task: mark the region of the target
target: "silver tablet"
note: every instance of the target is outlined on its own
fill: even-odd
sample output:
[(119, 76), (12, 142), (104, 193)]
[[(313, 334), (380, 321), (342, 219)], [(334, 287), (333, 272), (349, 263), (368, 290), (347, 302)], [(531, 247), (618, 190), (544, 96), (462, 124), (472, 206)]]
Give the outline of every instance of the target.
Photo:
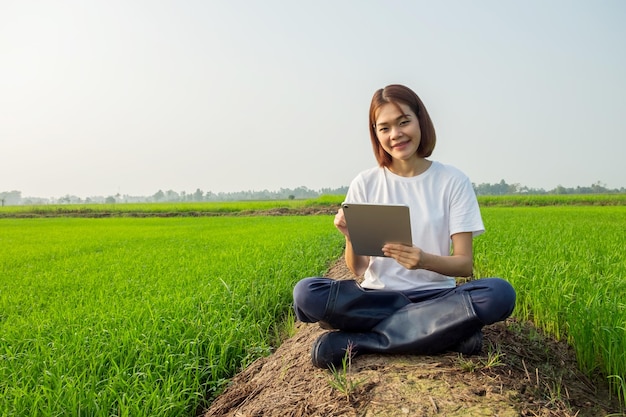
[(405, 205), (395, 205), (363, 203), (344, 203), (342, 205), (348, 230), (354, 251), (357, 255), (376, 256), (383, 256), (382, 247), (387, 243), (400, 243), (412, 245), (412, 241), (409, 208)]

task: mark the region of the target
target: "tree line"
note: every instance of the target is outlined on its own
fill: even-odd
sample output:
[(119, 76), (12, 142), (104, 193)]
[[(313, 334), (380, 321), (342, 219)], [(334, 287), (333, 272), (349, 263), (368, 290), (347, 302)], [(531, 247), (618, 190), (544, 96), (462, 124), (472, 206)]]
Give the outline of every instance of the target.
[(509, 184), (502, 180), (498, 183), (491, 184), (489, 183), (483, 183), (478, 185), (472, 184), (477, 195), (511, 195), (520, 194), (543, 195), (583, 194), (601, 194), (626, 193), (626, 188), (622, 187), (618, 189), (610, 189), (604, 184), (598, 181), (590, 186), (579, 186), (567, 188), (560, 185), (550, 190), (546, 190), (542, 188), (531, 188), (517, 184)]
[[(301, 186), (293, 189), (283, 188), (274, 191), (266, 190), (257, 191), (253, 190), (233, 192), (218, 192), (204, 191), (198, 188), (193, 192), (166, 190), (159, 190), (150, 196), (134, 196), (118, 194), (106, 196), (95, 196), (83, 198), (68, 194), (57, 198), (23, 197), (21, 191), (0, 192), (0, 201), (3, 206), (8, 205), (76, 204), (104, 204), (127, 203), (178, 202), (209, 202), (300, 199), (316, 198), (322, 195), (345, 195), (349, 187), (345, 186), (337, 188), (324, 188), (317, 190), (310, 189), (305, 186)], [(550, 190), (539, 188), (531, 188), (517, 184), (508, 184), (504, 179), (497, 183), (490, 183), (472, 184), (477, 195), (552, 194), (599, 194), (626, 193), (626, 188), (610, 189), (599, 181), (589, 186), (580, 186), (568, 188), (560, 185)]]
[(275, 200), (316, 198), (322, 195), (342, 195), (347, 192), (348, 186), (336, 188), (324, 188), (315, 190), (302, 186), (293, 189), (283, 188), (274, 191), (266, 190), (257, 191), (253, 190), (232, 192), (218, 192), (204, 191), (199, 188), (194, 192), (167, 190), (159, 190), (150, 196), (133, 196), (119, 193), (107, 196), (94, 196), (83, 198), (68, 194), (57, 198), (23, 197), (21, 191), (0, 192), (0, 201), (3, 205), (32, 205), (55, 204), (100, 204), (178, 202), (211, 202), (234, 201)]

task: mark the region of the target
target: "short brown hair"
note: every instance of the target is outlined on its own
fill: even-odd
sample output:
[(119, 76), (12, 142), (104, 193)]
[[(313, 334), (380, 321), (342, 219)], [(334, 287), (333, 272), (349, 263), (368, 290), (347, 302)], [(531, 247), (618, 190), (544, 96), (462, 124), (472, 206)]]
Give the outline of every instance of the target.
[(381, 145), (378, 139), (375, 126), (376, 114), (381, 106), (390, 103), (397, 105), (402, 104), (406, 105), (414, 112), (418, 119), (421, 132), (421, 141), (416, 153), (420, 157), (429, 157), (433, 152), (436, 142), (436, 135), (432, 121), (423, 103), (416, 93), (409, 88), (402, 85), (394, 84), (378, 90), (373, 95), (370, 107), (369, 116), (369, 124), (370, 136), (375, 156), (380, 166), (389, 166), (392, 161), (391, 155), (386, 152)]

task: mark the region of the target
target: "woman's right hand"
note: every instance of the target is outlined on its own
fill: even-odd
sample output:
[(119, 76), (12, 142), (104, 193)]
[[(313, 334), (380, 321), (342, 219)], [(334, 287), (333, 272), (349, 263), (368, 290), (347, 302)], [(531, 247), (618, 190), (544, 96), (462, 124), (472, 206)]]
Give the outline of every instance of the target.
[(334, 224), (337, 229), (348, 239), (349, 239), (349, 234), (346, 223), (343, 209), (341, 208), (340, 208), (337, 213), (334, 219)]
[(335, 217), (334, 222), (335, 227), (344, 235), (346, 239), (345, 255), (346, 264), (353, 274), (358, 277), (364, 274), (369, 264), (369, 256), (363, 256), (354, 254), (349, 234), (347, 227), (343, 209), (339, 209)]

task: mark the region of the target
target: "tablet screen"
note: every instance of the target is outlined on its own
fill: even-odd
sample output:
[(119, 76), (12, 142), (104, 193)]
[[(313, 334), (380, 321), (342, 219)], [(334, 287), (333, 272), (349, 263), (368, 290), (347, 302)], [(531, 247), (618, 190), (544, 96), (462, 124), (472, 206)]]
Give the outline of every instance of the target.
[(412, 245), (409, 207), (405, 205), (394, 205), (363, 203), (344, 203), (342, 205), (349, 234), (355, 254), (370, 256), (383, 256), (382, 247), (387, 243), (400, 243)]

